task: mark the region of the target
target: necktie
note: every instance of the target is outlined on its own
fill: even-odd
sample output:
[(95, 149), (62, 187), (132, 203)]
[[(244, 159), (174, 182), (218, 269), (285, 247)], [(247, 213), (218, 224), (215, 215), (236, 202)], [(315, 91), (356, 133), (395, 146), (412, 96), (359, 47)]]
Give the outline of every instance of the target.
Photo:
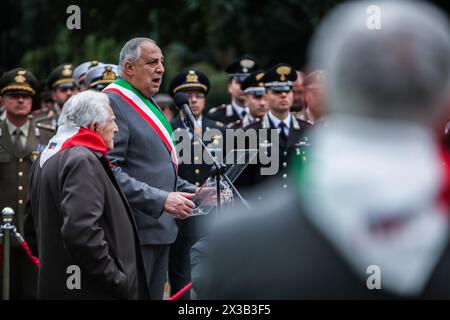
[(241, 112), (241, 119), (242, 119), (246, 116), (247, 112), (246, 110), (245, 110)]
[(287, 140), (287, 136), (285, 131), (286, 125), (284, 122), (280, 122), (279, 126), (278, 127), (280, 130), (279, 134), (280, 136), (280, 141), (283, 141), (285, 143)]
[(13, 140), (15, 150), (16, 150), (20, 157), (22, 155), (23, 151), (23, 146), (21, 140), (21, 136), (22, 132), (20, 128), (15, 128), (17, 129), (13, 132), (14, 138), (14, 142)]

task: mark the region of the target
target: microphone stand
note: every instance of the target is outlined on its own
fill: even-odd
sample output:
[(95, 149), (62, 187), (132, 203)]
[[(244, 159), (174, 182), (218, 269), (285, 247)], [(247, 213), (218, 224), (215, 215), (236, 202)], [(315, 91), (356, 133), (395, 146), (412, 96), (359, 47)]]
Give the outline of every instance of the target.
[(215, 176), (216, 184), (216, 194), (217, 198), (216, 199), (217, 207), (216, 214), (219, 214), (221, 211), (221, 188), (220, 184), (222, 180), (222, 178), (226, 181), (242, 203), (243, 203), (247, 210), (250, 210), (250, 207), (248, 203), (242, 196), (239, 192), (226, 174), (226, 165), (219, 163), (216, 158), (214, 158), (202, 140), (195, 131), (194, 125), (190, 123), (187, 116), (183, 112), (183, 121), (187, 127), (191, 129), (195, 138), (201, 145), (206, 151), (206, 153), (210, 159), (213, 163), (214, 169), (212, 170)]

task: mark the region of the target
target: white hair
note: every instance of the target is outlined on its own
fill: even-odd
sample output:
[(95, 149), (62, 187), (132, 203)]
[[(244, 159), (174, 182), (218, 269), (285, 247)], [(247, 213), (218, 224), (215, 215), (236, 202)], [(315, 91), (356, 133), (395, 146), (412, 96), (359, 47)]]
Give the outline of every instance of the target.
[[(324, 69), (327, 75), (327, 90), (330, 112), (350, 113), (380, 117), (395, 117), (429, 123), (438, 112), (448, 94), (450, 79), (450, 39), (448, 21), (445, 15), (432, 5), (418, 1), (377, 1), (371, 0), (342, 4), (326, 17), (313, 38), (310, 53), (310, 62), (313, 67)], [(370, 18), (371, 8), (379, 9), (380, 30), (367, 25)]]
[(108, 110), (110, 107), (109, 99), (106, 94), (90, 90), (86, 90), (73, 96), (65, 102), (63, 109), (58, 121), (58, 125), (64, 125), (74, 127), (78, 126), (87, 128), (92, 122), (97, 122), (101, 128), (105, 126), (109, 116)]
[(121, 76), (123, 76), (124, 66), (127, 61), (133, 63), (137, 61), (139, 57), (140, 53), (140, 47), (141, 43), (145, 42), (149, 42), (156, 45), (155, 41), (149, 38), (142, 37), (138, 37), (129, 40), (125, 44), (121, 50), (119, 58), (118, 69)]

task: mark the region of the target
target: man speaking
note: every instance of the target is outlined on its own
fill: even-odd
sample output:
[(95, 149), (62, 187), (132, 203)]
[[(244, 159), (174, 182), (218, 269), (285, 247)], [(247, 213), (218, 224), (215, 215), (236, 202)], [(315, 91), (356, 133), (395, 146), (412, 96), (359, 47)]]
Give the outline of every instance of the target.
[(178, 229), (176, 219), (184, 219), (190, 214), (195, 205), (191, 200), (196, 187), (177, 176), (177, 165), (176, 152), (172, 138), (172, 128), (152, 97), (159, 91), (164, 71), (162, 52), (153, 40), (146, 38), (135, 38), (128, 41), (121, 50), (119, 61), (119, 72), (122, 77), (103, 90), (109, 96), (119, 130), (114, 140), (115, 148), (107, 155), (113, 166), (114, 173), (128, 199), (133, 211), (138, 227), (151, 299), (162, 299), (164, 280), (168, 267), (169, 247), (176, 240)]

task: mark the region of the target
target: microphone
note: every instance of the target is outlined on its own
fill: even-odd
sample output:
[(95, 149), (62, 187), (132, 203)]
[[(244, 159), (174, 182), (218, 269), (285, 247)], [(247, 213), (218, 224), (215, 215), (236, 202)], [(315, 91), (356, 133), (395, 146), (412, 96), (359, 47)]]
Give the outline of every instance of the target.
[(177, 108), (178, 109), (184, 113), (186, 121), (191, 129), (192, 129), (194, 133), (201, 133), (201, 129), (198, 124), (189, 106), (189, 99), (187, 94), (179, 92), (181, 93), (176, 93), (174, 96), (174, 102)]

